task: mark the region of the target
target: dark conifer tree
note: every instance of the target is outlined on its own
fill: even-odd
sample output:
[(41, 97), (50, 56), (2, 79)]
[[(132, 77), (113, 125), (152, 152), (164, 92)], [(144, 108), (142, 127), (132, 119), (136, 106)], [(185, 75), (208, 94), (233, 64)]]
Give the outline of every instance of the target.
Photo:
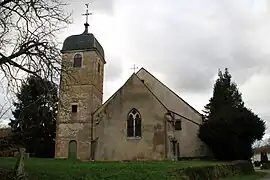
[(12, 112), (14, 117), (9, 124), (12, 129), (12, 139), (13, 143), (21, 146), (26, 148), (28, 152), (37, 157), (54, 157), (54, 143), (56, 128), (56, 118), (58, 97), (57, 96), (57, 86), (51, 82), (44, 79), (41, 79), (35, 76), (30, 76), (22, 86), (19, 93), (16, 93), (17, 101), (13, 103), (16, 109)]
[(220, 160), (226, 160), (249, 159), (252, 155), (252, 144), (257, 140), (261, 140), (265, 132), (265, 122), (261, 119), (249, 109), (246, 108), (242, 99), (241, 93), (238, 91), (237, 86), (231, 79), (231, 76), (226, 67), (224, 74), (220, 71), (219, 71), (217, 80), (214, 86), (213, 95), (210, 99), (204, 110), (205, 116), (205, 122), (201, 125), (198, 136), (205, 142), (212, 151), (213, 155)]

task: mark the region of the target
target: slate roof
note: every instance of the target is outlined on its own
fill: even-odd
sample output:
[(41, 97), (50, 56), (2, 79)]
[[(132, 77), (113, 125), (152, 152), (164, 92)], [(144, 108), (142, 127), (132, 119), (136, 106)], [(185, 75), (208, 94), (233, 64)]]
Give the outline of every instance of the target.
[(87, 30), (81, 34), (77, 35), (73, 35), (66, 38), (63, 44), (63, 46), (61, 52), (73, 50), (84, 50), (93, 49), (97, 50), (100, 55), (104, 58), (104, 52), (103, 48), (98, 41), (91, 32), (89, 34)]

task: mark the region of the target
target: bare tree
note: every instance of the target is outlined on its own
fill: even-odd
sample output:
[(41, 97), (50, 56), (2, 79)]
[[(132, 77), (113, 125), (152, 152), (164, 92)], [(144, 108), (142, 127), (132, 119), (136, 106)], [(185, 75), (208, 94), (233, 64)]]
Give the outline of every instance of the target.
[(8, 113), (11, 109), (12, 105), (11, 107), (11, 103), (10, 105), (7, 101), (3, 104), (0, 104), (0, 125), (2, 122), (2, 120), (8, 118), (7, 113), (8, 115)]
[(61, 56), (57, 47), (59, 43), (56, 36), (64, 28), (70, 23), (70, 15), (65, 13), (64, 8), (66, 4), (58, 0), (0, 0), (0, 73), (4, 79), (8, 81), (8, 86), (14, 87), (19, 85), (19, 82), (25, 78), (25, 75), (32, 75), (45, 78), (54, 81), (59, 75), (61, 67)]
[(263, 140), (256, 140), (253, 144), (253, 148), (256, 149), (258, 149), (262, 147), (263, 145)]

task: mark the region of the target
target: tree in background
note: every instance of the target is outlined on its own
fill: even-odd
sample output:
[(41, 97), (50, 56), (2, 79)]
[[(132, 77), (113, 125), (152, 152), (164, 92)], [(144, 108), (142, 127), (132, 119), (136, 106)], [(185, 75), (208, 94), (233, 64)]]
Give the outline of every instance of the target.
[(12, 113), (14, 117), (9, 124), (12, 129), (12, 137), (13, 143), (21, 146), (26, 148), (27, 151), (37, 157), (54, 157), (54, 143), (56, 128), (56, 118), (58, 97), (57, 96), (57, 86), (51, 82), (47, 80), (41, 79), (35, 76), (30, 76), (22, 86), (20, 92), (16, 94), (17, 100), (18, 101), (14, 102), (15, 109)]
[(21, 74), (25, 74), (43, 77), (52, 81), (60, 75), (61, 55), (57, 46), (59, 43), (56, 36), (70, 23), (69, 19), (70, 15), (65, 13), (64, 8), (66, 4), (59, 0), (1, 0), (0, 3), (0, 76), (4, 77), (10, 87), (14, 86), (18, 87), (25, 76)]
[[(11, 105), (8, 104), (8, 102), (3, 103), (5, 104), (0, 104), (0, 122), (1, 123), (2, 120), (7, 118), (7, 115), (8, 113), (11, 109)], [(1, 128), (1, 124), (0, 124), (0, 128)]]
[(265, 132), (265, 122), (261, 119), (249, 109), (245, 107), (243, 102), (241, 93), (239, 92), (235, 83), (231, 81), (231, 76), (226, 67), (224, 74), (219, 70), (218, 77), (215, 83), (213, 93), (213, 97), (210, 98), (209, 103), (205, 107), (204, 114), (205, 112), (205, 122), (201, 125), (198, 136), (201, 140), (205, 142), (212, 151), (215, 158), (221, 160), (230, 160), (249, 159), (253, 155), (252, 144), (257, 140), (261, 140)]

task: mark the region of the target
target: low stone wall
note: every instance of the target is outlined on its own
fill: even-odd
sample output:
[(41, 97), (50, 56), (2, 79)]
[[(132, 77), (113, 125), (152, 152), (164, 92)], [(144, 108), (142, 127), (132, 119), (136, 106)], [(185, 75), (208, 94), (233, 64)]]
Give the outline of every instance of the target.
[(172, 175), (171, 179), (188, 180), (214, 180), (225, 177), (232, 176), (240, 174), (244, 174), (253, 173), (254, 169), (252, 163), (248, 161), (234, 161), (234, 162), (212, 166), (194, 167), (187, 168), (175, 170), (175, 171)]

